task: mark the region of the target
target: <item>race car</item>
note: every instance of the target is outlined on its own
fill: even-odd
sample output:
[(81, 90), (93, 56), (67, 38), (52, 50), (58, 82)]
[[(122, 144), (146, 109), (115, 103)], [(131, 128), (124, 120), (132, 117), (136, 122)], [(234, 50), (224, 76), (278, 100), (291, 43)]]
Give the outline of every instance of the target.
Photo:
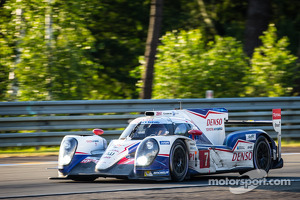
[[(130, 179), (141, 179), (182, 181), (196, 175), (204, 175), (217, 173), (234, 172), (244, 173), (253, 169), (261, 169), (267, 172), (271, 169), (283, 167), (283, 161), (281, 157), (281, 109), (273, 109), (273, 120), (267, 121), (243, 120), (228, 120), (228, 111), (224, 108), (213, 108), (209, 109), (189, 109), (158, 111), (145, 111), (145, 116), (134, 119), (116, 140), (112, 140), (107, 147), (107, 142), (101, 135), (105, 132), (100, 129), (94, 129), (94, 136), (67, 135), (62, 140), (59, 153), (58, 164), (58, 170), (59, 176), (50, 179), (59, 179), (64, 178), (79, 181), (92, 181), (99, 177), (112, 177)], [(236, 131), (225, 136), (225, 124), (272, 124), (278, 135), (278, 146), (272, 138), (264, 131), (259, 129)]]

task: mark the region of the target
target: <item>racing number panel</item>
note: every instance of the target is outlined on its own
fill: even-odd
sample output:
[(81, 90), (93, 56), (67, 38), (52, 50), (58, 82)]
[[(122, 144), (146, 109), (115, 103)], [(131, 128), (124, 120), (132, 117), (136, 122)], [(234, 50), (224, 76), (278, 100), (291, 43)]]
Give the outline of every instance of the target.
[(200, 168), (210, 168), (210, 151), (208, 150), (199, 150), (198, 155), (199, 153)]

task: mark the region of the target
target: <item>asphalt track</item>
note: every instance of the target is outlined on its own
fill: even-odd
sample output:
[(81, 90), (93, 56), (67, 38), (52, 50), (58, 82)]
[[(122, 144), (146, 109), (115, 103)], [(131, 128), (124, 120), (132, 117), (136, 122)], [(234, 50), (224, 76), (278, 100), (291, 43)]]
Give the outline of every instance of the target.
[[(236, 173), (194, 177), (193, 179), (178, 183), (169, 181), (167, 182), (142, 181), (122, 180), (111, 178), (99, 178), (92, 182), (77, 182), (66, 180), (47, 180), (51, 176), (57, 176), (56, 170), (46, 168), (55, 168), (57, 164), (56, 160), (57, 156), (43, 157), (11, 158), (4, 158), (0, 159), (0, 199), (101, 199), (184, 199), (188, 198), (193, 199), (237, 199), (299, 199), (300, 191), (300, 148), (284, 149), (283, 158), (285, 163), (283, 168), (270, 171), (266, 184), (259, 186), (251, 191), (241, 194), (235, 194), (230, 191), (230, 185), (220, 186), (212, 186), (208, 184), (210, 179), (223, 180), (234, 180), (240, 175)], [(290, 181), (290, 185), (279, 184), (280, 180), (286, 180)]]

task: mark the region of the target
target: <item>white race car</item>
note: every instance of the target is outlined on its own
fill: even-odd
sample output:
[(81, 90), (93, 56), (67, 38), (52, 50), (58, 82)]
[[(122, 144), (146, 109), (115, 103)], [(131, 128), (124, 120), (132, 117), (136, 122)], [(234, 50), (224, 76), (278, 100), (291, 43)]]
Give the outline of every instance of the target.
[[(100, 136), (104, 132), (100, 129), (94, 129), (95, 136), (85, 136), (69, 135), (65, 136), (61, 143), (58, 162), (58, 168), (59, 176), (51, 179), (64, 178), (80, 181), (92, 181), (99, 177), (111, 177), (135, 179), (145, 179), (181, 181), (195, 175), (220, 173), (229, 172), (238, 172), (243, 173), (256, 168), (265, 170), (267, 172), (271, 169), (283, 167), (283, 162), (280, 151), (281, 127), (281, 109), (273, 109), (273, 121), (256, 121), (252, 120), (246, 121), (232, 121), (228, 120), (228, 111), (223, 108), (214, 108), (212, 109), (192, 109), (157, 111), (150, 111), (145, 113), (146, 116), (138, 118), (132, 121), (117, 140), (112, 140), (107, 147), (107, 142), (104, 138)], [(242, 123), (246, 124), (259, 123), (271, 123), (278, 134), (278, 147), (272, 138), (264, 131), (259, 129), (233, 132), (225, 136), (225, 123)]]

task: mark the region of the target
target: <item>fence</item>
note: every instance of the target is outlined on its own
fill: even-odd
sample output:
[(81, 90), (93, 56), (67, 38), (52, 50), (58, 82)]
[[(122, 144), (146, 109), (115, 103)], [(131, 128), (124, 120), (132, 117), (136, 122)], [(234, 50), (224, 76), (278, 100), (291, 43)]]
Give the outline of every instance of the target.
[[(282, 138), (300, 138), (300, 97), (279, 97), (277, 98), (230, 98), (208, 99), (185, 99), (145, 100), (108, 100), (66, 101), (43, 101), (21, 102), (0, 102), (0, 147), (17, 146), (44, 146), (59, 145), (64, 135), (91, 135), (94, 128), (101, 128), (105, 130), (104, 137), (109, 140), (117, 138), (127, 125), (129, 120), (142, 116), (144, 111), (151, 110), (162, 110), (184, 108), (202, 108), (223, 107), (229, 110), (229, 119), (244, 119), (271, 120), (272, 112), (273, 108), (282, 108)], [(273, 138), (277, 137), (271, 126), (265, 127), (254, 127), (265, 129)], [(234, 127), (230, 126), (225, 128), (227, 133), (232, 131), (245, 129), (250, 127)]]

